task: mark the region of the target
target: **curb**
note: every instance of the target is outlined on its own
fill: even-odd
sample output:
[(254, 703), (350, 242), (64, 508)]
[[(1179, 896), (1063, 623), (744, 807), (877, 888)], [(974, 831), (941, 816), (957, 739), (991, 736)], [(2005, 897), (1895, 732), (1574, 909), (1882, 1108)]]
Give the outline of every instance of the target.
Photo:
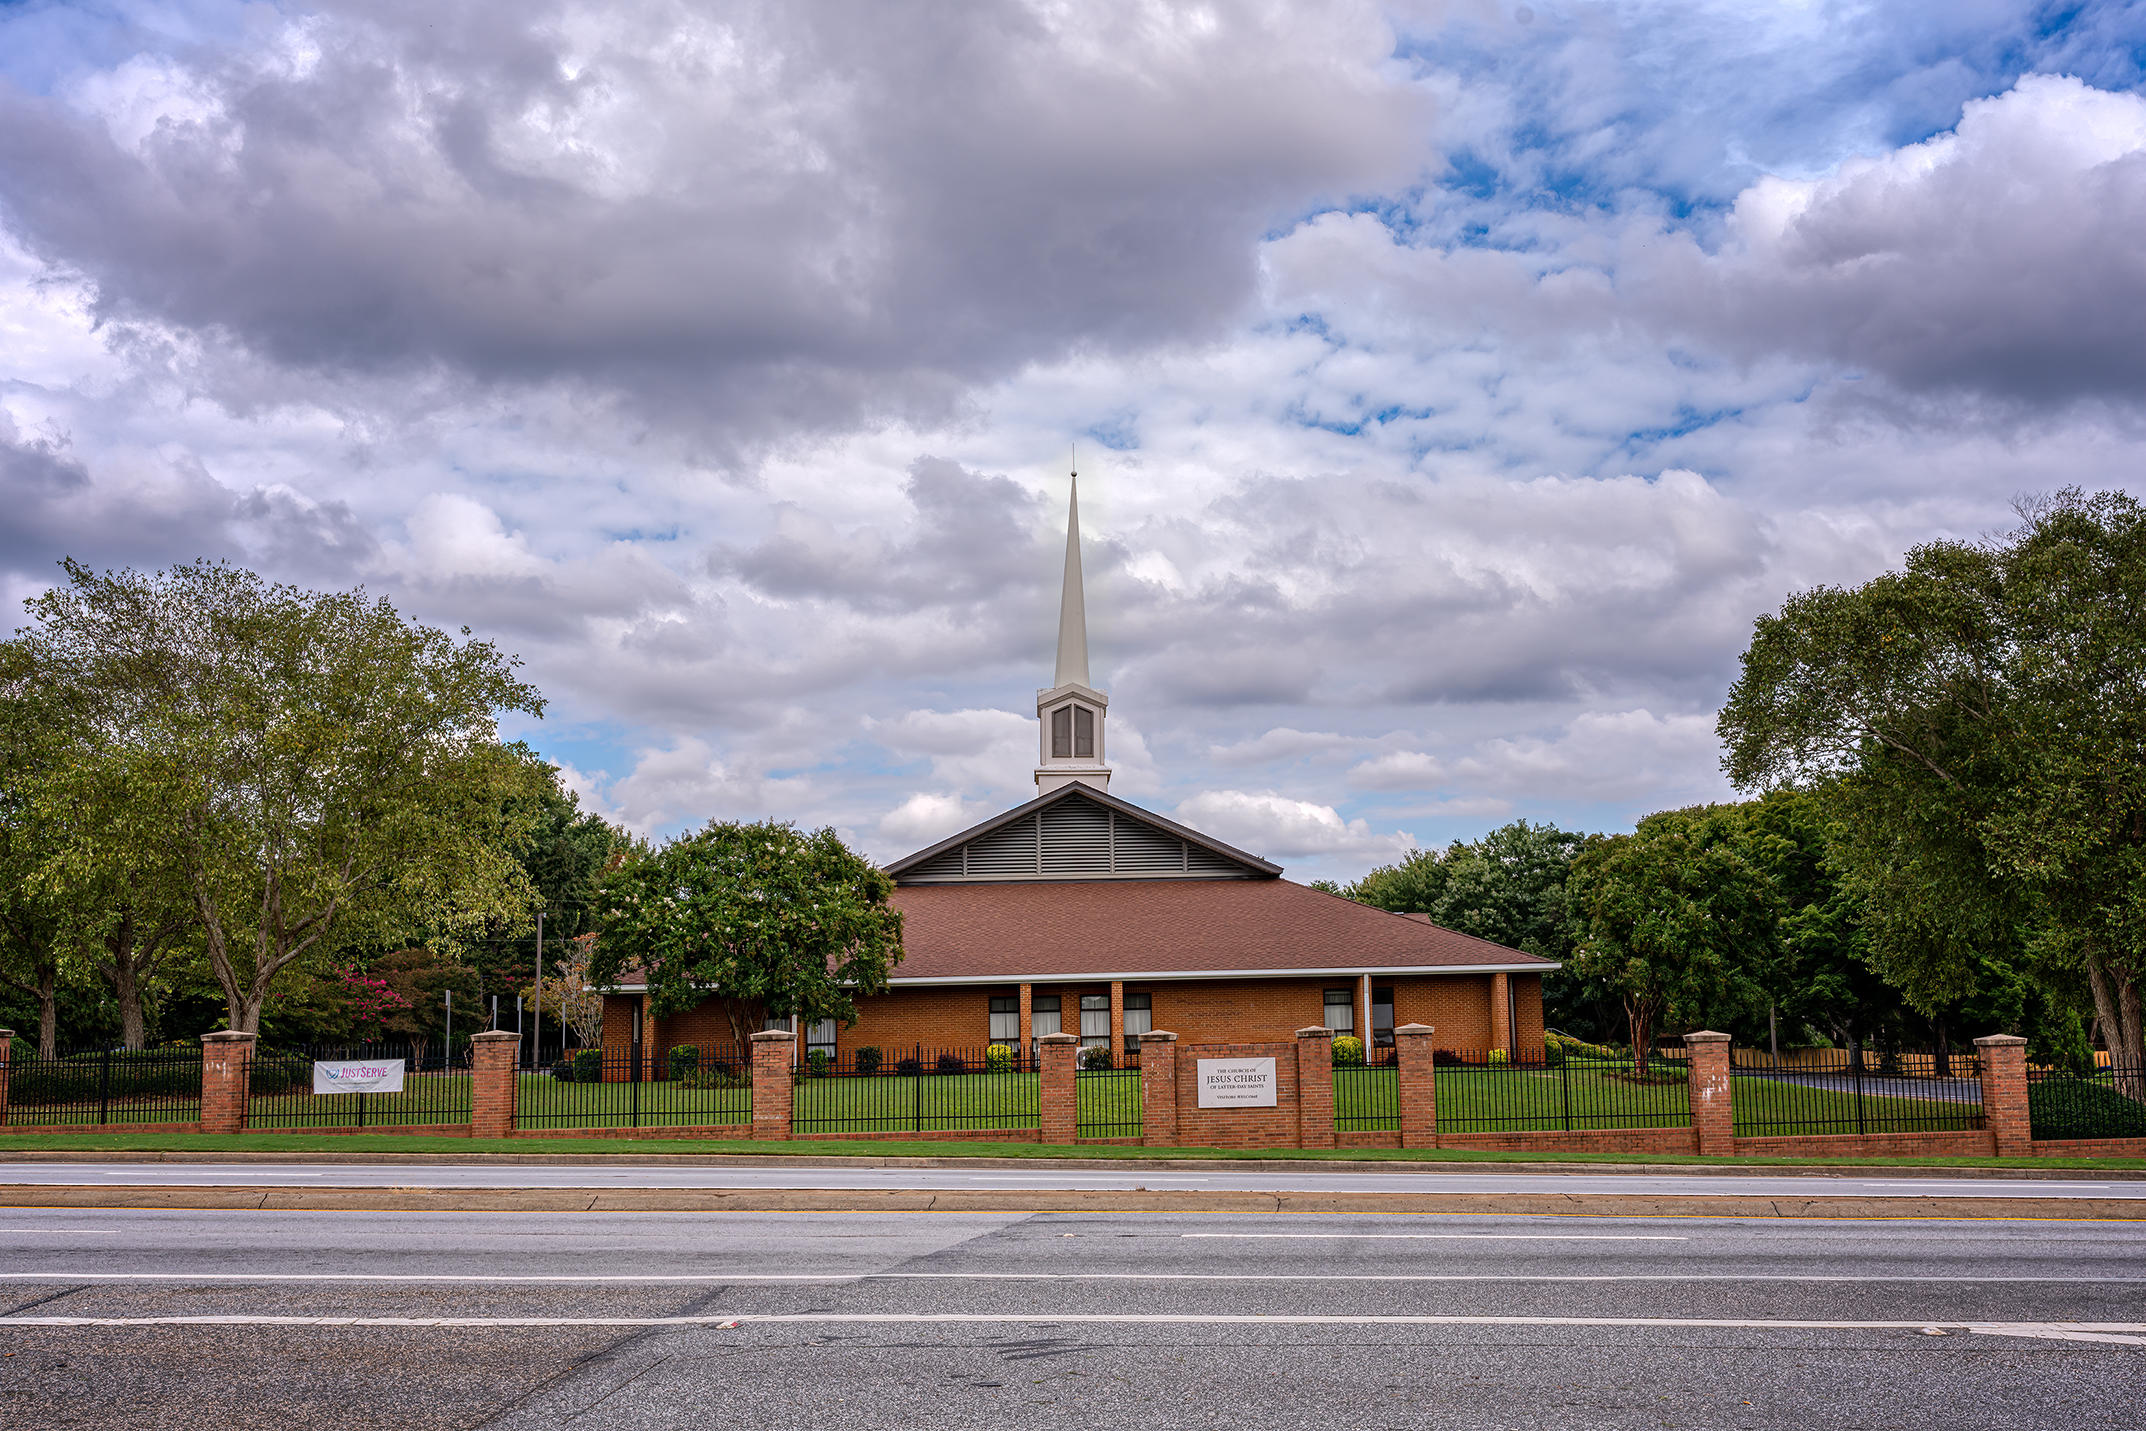
[(894, 1191), (787, 1189), (344, 1189), (284, 1187), (108, 1187), (100, 1185), (0, 1185), (0, 1207), (85, 1209), (384, 1212), (608, 1212), (1080, 1213), (1089, 1212), (1553, 1216), (1861, 1220), (1897, 1219), (2114, 1221), (2146, 1221), (2146, 1201), (2130, 1199), (1695, 1196), (1679, 1197), (1616, 1194), (1276, 1193), (1210, 1191), (1002, 1190)]
[(2049, 1181), (2146, 1181), (2146, 1171), (2036, 1168), (1942, 1167), (1864, 1163), (1647, 1164), (1470, 1160), (1175, 1158), (1023, 1158), (880, 1155), (610, 1153), (460, 1153), (156, 1150), (133, 1152), (110, 1150), (0, 1150), (0, 1164), (196, 1163), (229, 1165), (618, 1166), (1011, 1169), (1131, 1172), (1138, 1169), (1178, 1171), (1333, 1171), (1406, 1174), (1427, 1171), (1505, 1175), (1515, 1173), (1739, 1177), (1888, 1175), (1894, 1177), (1952, 1180)]

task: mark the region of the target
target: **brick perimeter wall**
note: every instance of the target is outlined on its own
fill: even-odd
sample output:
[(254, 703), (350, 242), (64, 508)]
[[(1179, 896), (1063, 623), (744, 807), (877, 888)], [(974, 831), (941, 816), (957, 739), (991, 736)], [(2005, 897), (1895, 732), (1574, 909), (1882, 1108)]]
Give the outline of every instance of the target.
[(2146, 1158), (2146, 1138), (2112, 1138), (2080, 1140), (2033, 1140), (2032, 1155), (2039, 1157), (2072, 1157), (2095, 1158), (2109, 1157)]
[(1987, 1131), (1958, 1131), (1952, 1132), (1742, 1137), (1734, 1138), (1733, 1154), (1803, 1157), (1865, 1156), (1987, 1157), (1994, 1152), (1994, 1140)]
[(1687, 1154), (1696, 1152), (1696, 1136), (1690, 1127), (1650, 1129), (1590, 1130), (1456, 1134), (1441, 1134), (1437, 1140), (1438, 1148), (1486, 1151)]

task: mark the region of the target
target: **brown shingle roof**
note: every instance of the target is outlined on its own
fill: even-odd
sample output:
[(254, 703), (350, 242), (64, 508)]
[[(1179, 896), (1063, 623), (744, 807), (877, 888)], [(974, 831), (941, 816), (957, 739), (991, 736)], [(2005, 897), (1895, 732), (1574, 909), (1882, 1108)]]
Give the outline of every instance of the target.
[(905, 916), (903, 961), (893, 975), (897, 983), (913, 980), (1010, 980), (1122, 973), (1152, 975), (1297, 969), (1446, 969), (1475, 965), (1556, 967), (1551, 961), (1414, 918), (1381, 911), (1286, 880), (1175, 880), (902, 885), (891, 899)]

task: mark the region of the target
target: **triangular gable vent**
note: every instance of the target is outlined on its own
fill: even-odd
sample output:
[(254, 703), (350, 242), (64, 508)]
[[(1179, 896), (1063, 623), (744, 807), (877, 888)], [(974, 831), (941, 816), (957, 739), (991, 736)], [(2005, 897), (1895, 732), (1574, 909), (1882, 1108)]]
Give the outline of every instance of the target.
[(1277, 872), (1263, 861), (1243, 862), (1146, 818), (1077, 793), (1071, 793), (1037, 810), (989, 827), (949, 847), (891, 867), (902, 884), (1041, 880), (1196, 878), (1264, 878)]

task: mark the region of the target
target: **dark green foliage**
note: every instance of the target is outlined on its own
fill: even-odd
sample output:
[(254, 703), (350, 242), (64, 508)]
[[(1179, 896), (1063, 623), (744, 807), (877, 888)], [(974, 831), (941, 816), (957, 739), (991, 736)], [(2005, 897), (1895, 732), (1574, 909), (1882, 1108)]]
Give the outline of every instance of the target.
[(574, 1057), (571, 1052), (562, 1052), (549, 1069), (552, 1078), (559, 1083), (575, 1083)]
[(2106, 1083), (2059, 1077), (2036, 1080), (2029, 1088), (2029, 1108), (2032, 1136), (2037, 1139), (2090, 1139), (2146, 1136), (2146, 1106), (2121, 1094)]
[(683, 1080), (699, 1072), (699, 1049), (694, 1045), (672, 1047), (668, 1056), (670, 1078), (674, 1081)]
[(1113, 1050), (1107, 1045), (1098, 1045), (1081, 1050), (1079, 1058), (1079, 1067), (1090, 1070), (1107, 1070), (1114, 1067)]
[(590, 1047), (576, 1050), (572, 1055), (573, 1081), (583, 1083), (598, 1083), (603, 1081), (603, 1052), (600, 1048)]
[(94, 1103), (101, 1097), (198, 1097), (202, 1087), (199, 1047), (80, 1053), (47, 1062), (17, 1043), (8, 1072), (9, 1102), (22, 1106)]
[(869, 1077), (877, 1074), (883, 1062), (882, 1050), (876, 1046), (862, 1046), (855, 1051), (854, 1060), (856, 1071), (860, 1076)]
[(903, 1058), (898, 1061), (895, 1067), (896, 1075), (903, 1077), (916, 1077), (920, 1075), (923, 1067), (920, 1059), (912, 1056)]
[(935, 1073), (942, 1075), (955, 1075), (967, 1073), (967, 1062), (959, 1055), (951, 1053), (943, 1053), (937, 1056), (935, 1063)]
[(806, 1059), (806, 1067), (810, 1077), (828, 1077), (831, 1065), (831, 1056), (825, 1048), (815, 1048), (808, 1051)]
[(1365, 1048), (1362, 1040), (1352, 1035), (1340, 1035), (1332, 1040), (1331, 1056), (1333, 1065), (1337, 1067), (1362, 1067), (1365, 1062)]

